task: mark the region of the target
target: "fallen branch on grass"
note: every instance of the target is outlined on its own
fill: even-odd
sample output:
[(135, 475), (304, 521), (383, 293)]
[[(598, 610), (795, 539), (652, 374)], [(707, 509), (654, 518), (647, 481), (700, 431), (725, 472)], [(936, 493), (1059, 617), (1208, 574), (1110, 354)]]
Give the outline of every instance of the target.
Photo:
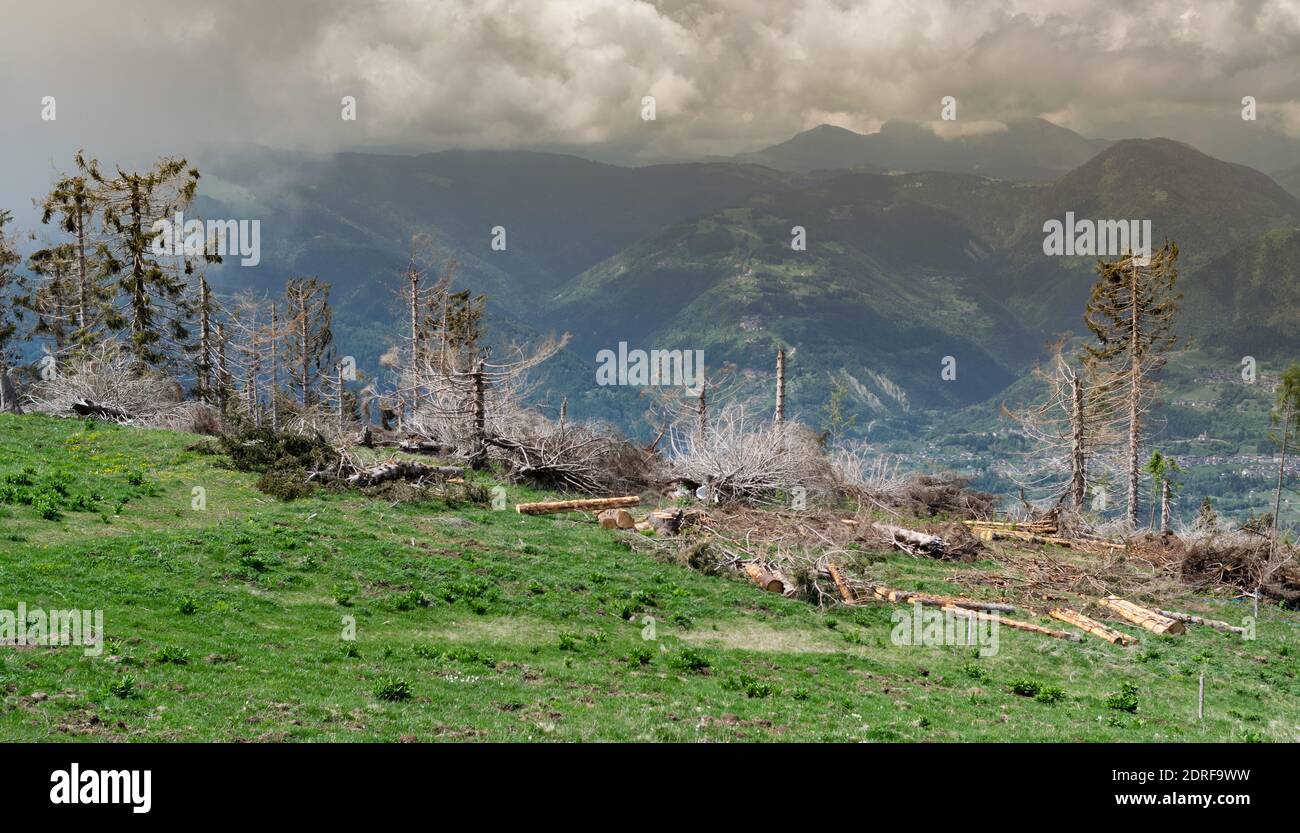
[(1037, 633), (1055, 638), (1078, 643), (1083, 639), (1080, 635), (1068, 632), (1055, 630), (1027, 622), (1005, 618), (1000, 616), (960, 607), (953, 605), (943, 606), (943, 611), (978, 619), (997, 622), (1002, 626), (1018, 630)]
[(1016, 606), (1007, 603), (984, 601), (966, 598), (946, 596), (916, 591), (909, 591), (891, 588), (884, 585), (873, 585), (875, 597), (892, 602), (919, 602), (924, 605), (942, 607), (949, 605), (971, 609), (1002, 612), (1015, 612)]
[(1187, 623), (1205, 626), (1217, 630), (1234, 633), (1244, 636), (1248, 634), (1248, 628), (1235, 626), (1223, 621), (1204, 618), (1196, 615), (1160, 609), (1155, 610), (1165, 617)]

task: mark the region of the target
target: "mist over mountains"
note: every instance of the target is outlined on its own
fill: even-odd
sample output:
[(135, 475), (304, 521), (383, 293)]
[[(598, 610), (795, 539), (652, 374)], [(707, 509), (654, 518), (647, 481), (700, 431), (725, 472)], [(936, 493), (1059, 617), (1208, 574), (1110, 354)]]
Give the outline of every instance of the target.
[[(341, 342), (371, 370), (393, 337), (387, 324), (398, 315), (395, 292), (415, 234), (427, 234), (438, 257), (458, 260), (457, 284), (488, 295), (495, 337), (505, 342), (565, 330), (574, 336), (568, 352), (541, 374), (543, 399), (569, 398), (577, 414), (610, 418), (640, 431), (638, 398), (627, 390), (593, 387), (595, 353), (623, 341), (642, 348), (703, 349), (710, 368), (733, 362), (761, 383), (779, 346), (791, 352), (791, 402), (814, 422), (833, 381), (845, 385), (864, 419), (967, 406), (995, 397), (1029, 367), (1056, 332), (1081, 330), (1082, 306), (1093, 280), (1095, 257), (1045, 257), (1042, 224), (1062, 217), (1150, 219), (1156, 240), (1175, 239), (1182, 249), (1183, 333), (1201, 350), (1271, 356), (1293, 340), (1284, 322), (1300, 310), (1300, 295), (1292, 292), (1300, 212), (1294, 171), (1276, 181), (1257, 170), (1212, 158), (1189, 145), (1167, 139), (1091, 141), (1040, 119), (977, 135), (942, 140), (924, 126), (890, 122), (878, 134), (860, 135), (827, 125), (735, 160), (622, 167), (562, 154), (504, 151), (451, 151), (419, 155), (311, 154), (258, 148), (228, 155), (206, 168), (196, 214), (261, 218), (264, 227), (262, 266), (220, 269), (219, 288), (274, 291), (288, 275), (312, 274), (333, 284)], [(941, 381), (939, 364), (949, 355), (957, 361), (957, 379)], [(793, 227), (806, 229), (807, 251), (792, 249)], [(491, 250), (493, 228), (505, 229), (506, 249)]]

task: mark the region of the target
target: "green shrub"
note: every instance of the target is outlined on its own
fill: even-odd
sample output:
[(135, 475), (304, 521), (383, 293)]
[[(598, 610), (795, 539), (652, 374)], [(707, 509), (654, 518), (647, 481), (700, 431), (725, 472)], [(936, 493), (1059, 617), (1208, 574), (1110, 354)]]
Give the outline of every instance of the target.
[(1028, 697), (1037, 697), (1042, 689), (1041, 683), (1031, 679), (1018, 679), (1009, 682), (1008, 686), (1013, 693), (1019, 696)]
[(190, 658), (190, 654), (185, 648), (169, 645), (161, 648), (153, 654), (153, 661), (158, 664), (188, 665)]
[(108, 693), (122, 699), (127, 699), (136, 695), (136, 682), (134, 677), (128, 674), (116, 679), (107, 686)]
[(391, 702), (399, 702), (411, 698), (411, 687), (405, 679), (389, 676), (385, 676), (378, 679), (373, 690), (374, 695), (379, 699)]
[(1063, 700), (1065, 696), (1064, 690), (1058, 687), (1048, 686), (1043, 686), (1034, 697), (1037, 701), (1049, 704), (1054, 704)]
[(1138, 689), (1135, 685), (1126, 682), (1121, 684), (1121, 688), (1119, 692), (1111, 695), (1107, 700), (1107, 707), (1114, 710), (1135, 713), (1138, 709)]
[(678, 670), (692, 672), (698, 672), (710, 667), (710, 662), (703, 654), (688, 646), (684, 646), (669, 659), (670, 666)]

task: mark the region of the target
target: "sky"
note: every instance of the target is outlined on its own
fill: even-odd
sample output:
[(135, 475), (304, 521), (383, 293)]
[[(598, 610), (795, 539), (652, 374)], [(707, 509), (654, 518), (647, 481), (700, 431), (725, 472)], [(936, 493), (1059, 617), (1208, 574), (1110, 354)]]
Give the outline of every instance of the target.
[[(1037, 116), (1095, 138), (1170, 136), (1225, 158), (1275, 170), (1300, 163), (1300, 0), (1118, 3), (1105, 0), (885, 2), (881, 0), (328, 0), (42, 0), (0, 1), (0, 208), (29, 203), (80, 147), (105, 162), (139, 164), (165, 152), (194, 158), (250, 143), (324, 151), (351, 149), (413, 153), (450, 148), (544, 148), (629, 164), (753, 151), (825, 122), (869, 133), (889, 119), (937, 121), (943, 96), (956, 98), (958, 121), (948, 131), (978, 130), (1008, 119)], [(1241, 98), (1257, 99), (1257, 121), (1241, 120)], [(343, 96), (356, 98), (356, 121), (341, 118)], [(42, 120), (42, 99), (54, 96), (56, 119)], [(641, 118), (646, 95), (655, 98), (655, 120)]]

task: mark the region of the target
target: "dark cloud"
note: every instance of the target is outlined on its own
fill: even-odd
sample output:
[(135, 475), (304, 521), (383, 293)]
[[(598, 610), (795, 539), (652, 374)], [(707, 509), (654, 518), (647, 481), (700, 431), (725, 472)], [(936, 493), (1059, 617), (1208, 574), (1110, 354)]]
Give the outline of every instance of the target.
[[(125, 0), (31, 3), (6, 10), (0, 36), (3, 163), (0, 200), (28, 199), (82, 145), (104, 159), (125, 159), (244, 142), (307, 148), (571, 147), (607, 156), (612, 147), (628, 160), (729, 153), (758, 148), (825, 121), (868, 132), (890, 117), (933, 121), (946, 94), (959, 100), (959, 125), (981, 126), (1015, 117), (1042, 116), (1087, 135), (1148, 135), (1152, 124), (1176, 138), (1202, 137), (1220, 155), (1245, 157), (1261, 135), (1279, 148), (1256, 164), (1273, 164), (1300, 136), (1300, 4), (1294, 0), (1122, 4), (1060, 0), (1049, 2), (852, 2), (845, 0), (319, 0), (304, 2), (253, 0)], [(1260, 120), (1244, 131), (1237, 116), (1243, 94), (1257, 97)], [(49, 94), (58, 100), (58, 122), (40, 122), (40, 99)], [(342, 95), (357, 96), (358, 121), (338, 117)], [(639, 119), (641, 98), (657, 97), (657, 122)]]

